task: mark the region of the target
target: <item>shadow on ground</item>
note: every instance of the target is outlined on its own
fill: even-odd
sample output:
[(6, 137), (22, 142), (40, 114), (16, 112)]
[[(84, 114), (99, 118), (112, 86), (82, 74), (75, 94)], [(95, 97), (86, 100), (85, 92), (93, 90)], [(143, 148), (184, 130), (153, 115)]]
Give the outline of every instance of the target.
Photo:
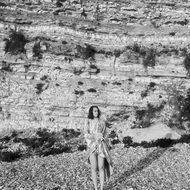
[(144, 158), (138, 161), (138, 163), (130, 169), (124, 172), (117, 178), (111, 182), (107, 185), (106, 190), (109, 190), (122, 185), (123, 182), (132, 175), (136, 173), (141, 171), (150, 165), (156, 160), (160, 158), (168, 148), (158, 148), (149, 154)]

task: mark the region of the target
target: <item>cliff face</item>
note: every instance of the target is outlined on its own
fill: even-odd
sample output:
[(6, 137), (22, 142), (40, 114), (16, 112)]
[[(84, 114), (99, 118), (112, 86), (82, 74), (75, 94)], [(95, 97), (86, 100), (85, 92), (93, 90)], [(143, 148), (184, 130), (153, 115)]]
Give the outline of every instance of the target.
[[(0, 2), (0, 47), (1, 73), (0, 77), (1, 83), (0, 93), (1, 115), (1, 127), (6, 128), (17, 128), (44, 127), (56, 129), (67, 128), (82, 128), (90, 106), (97, 104), (109, 122), (119, 130), (132, 127), (146, 127), (157, 121), (173, 126), (188, 127), (189, 123), (186, 108), (180, 110), (180, 105), (184, 107), (184, 102), (188, 103), (189, 75), (189, 61), (188, 57), (189, 49), (189, 21), (190, 15), (189, 10), (190, 2), (177, 0), (164, 2), (160, 1), (118, 1), (114, 0), (100, 1), (28, 1), (24, 4), (20, 1), (7, 1)], [(22, 34), (26, 41), (20, 44), (8, 35), (12, 29), (17, 35)]]

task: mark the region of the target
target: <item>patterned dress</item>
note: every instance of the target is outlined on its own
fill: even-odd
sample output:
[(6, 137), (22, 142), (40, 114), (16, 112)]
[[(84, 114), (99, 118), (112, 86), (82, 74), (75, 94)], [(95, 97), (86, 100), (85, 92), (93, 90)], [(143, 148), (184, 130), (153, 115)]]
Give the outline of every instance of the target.
[[(104, 166), (105, 172), (105, 176), (108, 182), (113, 171), (112, 166), (112, 162), (110, 152), (109, 140), (107, 137), (107, 132), (105, 122), (104, 120), (99, 118), (98, 120), (91, 119), (87, 119), (85, 123), (84, 131), (85, 135), (84, 134), (87, 144), (87, 155), (86, 160), (87, 158), (87, 163), (90, 164), (90, 160), (89, 158), (92, 153), (94, 153), (104, 158), (105, 158)], [(102, 138), (100, 137), (100, 133), (102, 134)]]

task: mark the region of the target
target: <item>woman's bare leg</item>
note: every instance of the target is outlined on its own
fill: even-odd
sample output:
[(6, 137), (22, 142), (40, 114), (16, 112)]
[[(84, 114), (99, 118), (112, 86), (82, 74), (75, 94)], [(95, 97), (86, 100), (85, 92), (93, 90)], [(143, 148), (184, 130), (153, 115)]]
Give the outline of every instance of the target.
[(103, 190), (105, 176), (104, 169), (104, 161), (105, 161), (103, 157), (98, 156), (98, 166), (99, 170), (100, 180), (101, 190)]
[(98, 190), (97, 183), (97, 167), (98, 165), (97, 156), (94, 152), (91, 156), (90, 154), (91, 171), (92, 173), (92, 179), (94, 184), (95, 190)]

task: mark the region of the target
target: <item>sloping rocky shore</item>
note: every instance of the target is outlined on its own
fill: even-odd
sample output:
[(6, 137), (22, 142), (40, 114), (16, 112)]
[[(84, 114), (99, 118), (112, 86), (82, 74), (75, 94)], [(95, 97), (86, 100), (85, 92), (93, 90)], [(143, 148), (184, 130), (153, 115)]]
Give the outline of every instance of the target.
[[(106, 189), (123, 190), (127, 189), (140, 190), (150, 190), (154, 189), (161, 190), (170, 190), (174, 189), (179, 190), (183, 189), (188, 190), (190, 185), (189, 178), (190, 173), (189, 168), (190, 159), (189, 152), (189, 145), (184, 143), (185, 144), (178, 144), (173, 147), (167, 148), (151, 148), (147, 149), (140, 147), (134, 148), (132, 147), (127, 149), (120, 145), (114, 148), (111, 152), (114, 164), (114, 172), (112, 177), (110, 183), (106, 184)], [(18, 161), (11, 163), (1, 163), (0, 178), (0, 183), (1, 189), (35, 189), (42, 190), (40, 189), (75, 190), (87, 190), (92, 188), (92, 183), (90, 169), (84, 162), (85, 152), (77, 152), (73, 153), (70, 153), (44, 157), (36, 157)]]

